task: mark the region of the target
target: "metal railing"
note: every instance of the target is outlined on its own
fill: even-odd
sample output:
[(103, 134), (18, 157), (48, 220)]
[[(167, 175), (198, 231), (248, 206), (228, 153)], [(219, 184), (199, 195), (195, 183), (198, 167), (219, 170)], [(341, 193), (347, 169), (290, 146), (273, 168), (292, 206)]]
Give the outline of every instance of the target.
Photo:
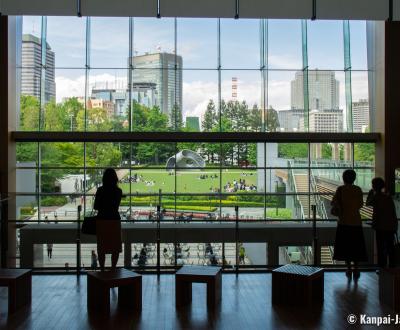
[(288, 176), (288, 182), (289, 186), (293, 189), (291, 190), (296, 193), (294, 202), (296, 210), (300, 210), (300, 219), (305, 219), (306, 217), (305, 218), (304, 208), (299, 198), (297, 187), (295, 179), (295, 176), (294, 171), (292, 166), (292, 162), (290, 159), (288, 162), (288, 167), (289, 171)]

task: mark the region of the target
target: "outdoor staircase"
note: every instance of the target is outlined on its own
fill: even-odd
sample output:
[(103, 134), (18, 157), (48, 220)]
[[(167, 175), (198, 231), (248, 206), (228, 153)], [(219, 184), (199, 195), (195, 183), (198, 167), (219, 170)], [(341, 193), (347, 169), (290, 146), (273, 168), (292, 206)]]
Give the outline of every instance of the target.
[(330, 247), (326, 246), (321, 246), (321, 259), (320, 261), (322, 265), (331, 265), (335, 262), (333, 262), (332, 253)]
[[(296, 193), (308, 193), (309, 189), (308, 175), (304, 173), (294, 173), (294, 179), (296, 187)], [(305, 218), (309, 218), (310, 217), (309, 206), (309, 196), (307, 195), (298, 195), (298, 198), (300, 203), (303, 208)]]

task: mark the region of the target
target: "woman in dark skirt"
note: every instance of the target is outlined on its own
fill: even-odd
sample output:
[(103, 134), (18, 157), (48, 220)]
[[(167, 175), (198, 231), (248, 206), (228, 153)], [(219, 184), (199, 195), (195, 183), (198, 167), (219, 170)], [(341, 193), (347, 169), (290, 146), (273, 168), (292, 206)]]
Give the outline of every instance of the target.
[(117, 186), (118, 182), (118, 177), (114, 169), (108, 167), (103, 174), (103, 185), (97, 189), (93, 208), (98, 211), (96, 223), (97, 247), (99, 264), (102, 271), (104, 271), (105, 258), (105, 254), (112, 254), (111, 260), (112, 262), (112, 269), (115, 269), (119, 258), (119, 254), (122, 250), (121, 235), (121, 219), (118, 211), (122, 195), (122, 190)]
[(344, 185), (338, 187), (332, 201), (332, 212), (338, 216), (338, 224), (336, 234), (334, 249), (334, 254), (333, 259), (341, 261), (345, 261), (347, 268), (346, 275), (349, 279), (353, 276), (356, 281), (360, 277), (360, 273), (358, 269), (358, 263), (362, 261), (366, 261), (367, 257), (361, 219), (359, 210), (363, 207), (363, 196), (361, 188), (353, 184), (356, 178), (356, 174), (354, 170), (346, 170), (343, 174), (343, 179)]

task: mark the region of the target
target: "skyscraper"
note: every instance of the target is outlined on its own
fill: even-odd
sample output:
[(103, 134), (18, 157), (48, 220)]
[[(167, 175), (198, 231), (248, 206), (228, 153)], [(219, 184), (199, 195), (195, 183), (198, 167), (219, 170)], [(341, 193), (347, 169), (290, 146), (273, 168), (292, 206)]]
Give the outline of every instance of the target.
[(133, 57), (132, 84), (143, 83), (154, 83), (156, 87), (155, 88), (156, 103), (164, 114), (170, 114), (175, 105), (179, 107), (182, 111), (182, 58), (181, 56), (169, 53), (157, 53), (147, 54)]
[[(41, 40), (37, 37), (30, 34), (24, 34), (22, 37), (22, 58), (21, 81), (21, 94), (34, 96), (40, 99), (41, 89), (42, 64), (41, 47)], [(51, 49), (50, 45), (46, 44), (46, 52), (45, 63), (46, 67), (44, 81), (44, 103), (48, 102), (56, 97), (55, 80), (55, 54)]]
[(369, 103), (367, 99), (361, 99), (357, 102), (353, 102), (352, 104), (353, 122), (353, 132), (364, 132), (365, 130), (369, 125)]
[[(335, 71), (308, 71), (308, 84), (309, 106), (309, 110), (328, 110), (339, 109), (339, 81), (335, 79)], [(304, 91), (303, 87), (304, 79), (304, 71), (299, 71), (295, 73), (295, 78), (291, 83), (291, 109), (304, 109)]]
[[(320, 132), (324, 133), (337, 132), (343, 132), (343, 111), (339, 109), (333, 109), (331, 110), (311, 110), (309, 113), (309, 124), (308, 128), (309, 132)], [(300, 131), (305, 131), (306, 129), (304, 121), (304, 117), (302, 117), (299, 123), (299, 127)]]

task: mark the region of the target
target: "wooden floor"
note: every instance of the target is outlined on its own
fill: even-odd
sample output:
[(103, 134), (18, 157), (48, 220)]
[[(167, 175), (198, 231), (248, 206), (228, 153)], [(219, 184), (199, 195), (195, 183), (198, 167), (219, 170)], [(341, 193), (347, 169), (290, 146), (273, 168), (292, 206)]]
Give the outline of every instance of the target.
[[(325, 277), (325, 301), (321, 309), (311, 311), (271, 307), (271, 274), (242, 274), (237, 277), (228, 273), (223, 275), (222, 303), (219, 309), (213, 312), (207, 311), (206, 305), (205, 286), (201, 284), (193, 284), (193, 304), (180, 312), (175, 310), (174, 275), (162, 275), (158, 283), (156, 275), (143, 275), (143, 312), (119, 313), (114, 307), (109, 318), (88, 315), (86, 305), (86, 276), (82, 275), (80, 279), (72, 275), (34, 275), (33, 280), (33, 300), (31, 306), (21, 310), (11, 317), (7, 317), (7, 290), (0, 287), (0, 329), (152, 329), (242, 329), (345, 329), (349, 326), (346, 320), (348, 314), (352, 313), (356, 315), (363, 313), (373, 316), (384, 315), (395, 312), (380, 304), (378, 298), (378, 276), (373, 272), (363, 273), (356, 286), (353, 281), (349, 286), (343, 272), (326, 272)], [(116, 303), (117, 289), (111, 292), (111, 301)]]

